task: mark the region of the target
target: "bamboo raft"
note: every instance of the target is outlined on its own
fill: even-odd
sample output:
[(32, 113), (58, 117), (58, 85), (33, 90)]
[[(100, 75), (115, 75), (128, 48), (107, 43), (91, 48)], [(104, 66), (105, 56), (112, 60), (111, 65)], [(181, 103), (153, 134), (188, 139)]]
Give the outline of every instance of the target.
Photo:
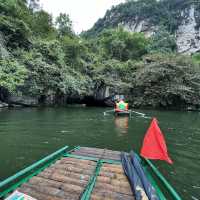
[[(65, 147), (46, 157), (5, 180), (0, 183), (0, 198), (4, 199), (8, 195), (15, 190), (21, 192), (39, 200), (77, 200), (79, 199), (84, 200), (88, 199), (95, 200), (133, 200), (135, 199), (128, 180), (122, 167), (120, 156), (121, 152), (95, 148), (81, 147), (76, 147), (69, 151), (65, 150), (69, 147)], [(152, 183), (156, 189), (160, 199), (166, 199), (156, 183), (153, 180)], [(152, 179), (151, 175), (148, 174), (149, 178)]]

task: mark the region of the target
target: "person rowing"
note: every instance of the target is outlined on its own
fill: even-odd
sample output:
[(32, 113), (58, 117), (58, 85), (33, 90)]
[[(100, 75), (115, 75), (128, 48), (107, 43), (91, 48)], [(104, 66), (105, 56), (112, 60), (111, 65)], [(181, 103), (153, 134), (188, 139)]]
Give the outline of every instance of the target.
[(125, 103), (123, 98), (121, 98), (120, 97), (119, 102), (116, 103), (115, 108), (115, 112), (121, 112), (128, 111), (128, 103)]

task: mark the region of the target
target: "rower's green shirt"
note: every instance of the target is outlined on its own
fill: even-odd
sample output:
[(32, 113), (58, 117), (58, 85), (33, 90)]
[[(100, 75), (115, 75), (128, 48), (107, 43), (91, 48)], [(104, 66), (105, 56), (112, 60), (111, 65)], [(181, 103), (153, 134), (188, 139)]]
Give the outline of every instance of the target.
[(126, 109), (126, 105), (125, 102), (121, 101), (118, 103), (118, 108), (121, 110), (125, 110)]

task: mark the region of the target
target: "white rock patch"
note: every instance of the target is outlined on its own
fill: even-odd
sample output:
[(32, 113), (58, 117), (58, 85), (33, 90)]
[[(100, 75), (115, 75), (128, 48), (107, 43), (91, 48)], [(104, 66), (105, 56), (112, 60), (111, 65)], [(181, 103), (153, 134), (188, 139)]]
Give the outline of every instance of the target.
[[(178, 52), (182, 53), (191, 54), (200, 50), (200, 32), (199, 28), (197, 31), (195, 28), (197, 24), (196, 25), (195, 16), (195, 10), (194, 6), (191, 6), (189, 11), (189, 15), (182, 23), (178, 28), (176, 35), (177, 40)], [(185, 15), (185, 12), (187, 11), (183, 11), (181, 15)]]

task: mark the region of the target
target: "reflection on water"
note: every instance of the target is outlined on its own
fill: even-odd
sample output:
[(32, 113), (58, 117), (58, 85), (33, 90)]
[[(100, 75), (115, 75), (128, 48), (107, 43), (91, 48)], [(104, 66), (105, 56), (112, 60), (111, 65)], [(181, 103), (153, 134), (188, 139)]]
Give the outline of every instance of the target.
[(115, 116), (115, 123), (116, 129), (119, 134), (120, 135), (127, 134), (128, 132), (128, 127), (129, 117), (127, 116)]

